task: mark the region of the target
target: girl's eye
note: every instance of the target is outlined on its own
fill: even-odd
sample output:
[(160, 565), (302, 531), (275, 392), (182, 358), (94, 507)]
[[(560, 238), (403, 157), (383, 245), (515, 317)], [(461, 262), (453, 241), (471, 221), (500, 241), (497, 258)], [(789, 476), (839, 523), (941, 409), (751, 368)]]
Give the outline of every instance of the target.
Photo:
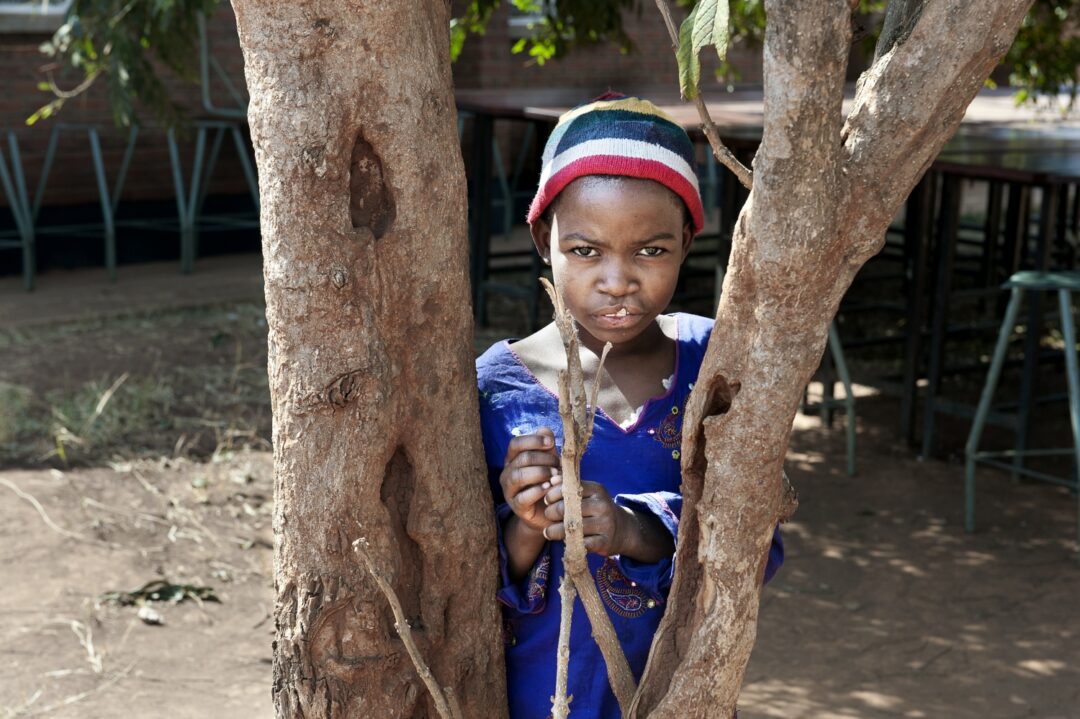
[(648, 257), (657, 257), (663, 254), (666, 250), (660, 247), (645, 247), (640, 250), (641, 254)]
[(584, 258), (597, 256), (597, 252), (594, 248), (586, 246), (579, 246), (571, 249), (570, 252), (575, 255)]

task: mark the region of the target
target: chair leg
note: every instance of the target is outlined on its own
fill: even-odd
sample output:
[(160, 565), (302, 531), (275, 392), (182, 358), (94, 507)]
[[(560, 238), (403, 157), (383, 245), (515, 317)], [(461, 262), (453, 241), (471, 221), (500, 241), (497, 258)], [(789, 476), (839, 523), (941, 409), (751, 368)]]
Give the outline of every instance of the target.
[(965, 447), (965, 531), (972, 532), (975, 528), (975, 483), (974, 476), (977, 448), (989, 413), (994, 392), (997, 385), (1004, 362), (1012, 330), (1015, 326), (1022, 298), (1022, 289), (1013, 288), (1008, 306), (1000, 330), (990, 367)]
[(19, 237), (22, 254), (23, 282), (26, 291), (31, 291), (34, 286), (35, 265), (33, 224), (30, 207), (26, 194), (25, 181), (23, 176), (17, 141), (14, 133), (9, 131), (8, 138), (11, 157), (11, 172), (9, 173), (3, 151), (0, 148), (0, 184), (8, 201), (9, 207), (14, 219)]
[(109, 194), (99, 136), (97, 130), (91, 127), (87, 130), (102, 212), (104, 228), (105, 260), (109, 281), (116, 281), (117, 256), (115, 227), (113, 215), (113, 204)]
[(856, 427), (855, 404), (853, 386), (835, 323), (830, 323), (828, 343), (835, 366), (845, 390), (846, 429), (847, 473), (850, 477), (856, 474), (855, 454), (856, 442)]
[[(1058, 289), (1062, 329), (1065, 347), (1064, 351), (1066, 363), (1071, 427), (1073, 444), (1076, 466), (1080, 468), (1080, 370), (1078, 366), (1074, 320), (1071, 302), (1071, 293), (1065, 289)], [(1080, 543), (1080, 507), (1078, 507), (1078, 516), (1077, 539)], [(1077, 482), (1078, 497), (1080, 497), (1080, 481), (1074, 473), (1074, 478)]]

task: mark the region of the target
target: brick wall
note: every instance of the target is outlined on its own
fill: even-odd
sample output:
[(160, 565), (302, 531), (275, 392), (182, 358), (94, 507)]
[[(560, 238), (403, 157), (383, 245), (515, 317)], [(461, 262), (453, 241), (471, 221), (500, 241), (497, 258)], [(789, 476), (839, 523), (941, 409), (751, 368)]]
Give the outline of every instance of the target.
[[(59, 114), (27, 128), (25, 119), (52, 97), (36, 87), (46, 76), (44, 69), (51, 61), (37, 49), (49, 36), (45, 34), (4, 34), (0, 35), (0, 131), (3, 135), (2, 151), (8, 157), (7, 130), (13, 130), (18, 140), (29, 193), (33, 195), (42, 169), (47, 142), (55, 123), (93, 124), (99, 128), (110, 193), (120, 164), (128, 131), (116, 128), (106, 101), (103, 82), (99, 82), (83, 95), (67, 102)], [(65, 131), (61, 136), (57, 154), (43, 200), (45, 206), (97, 203), (98, 197), (86, 132)], [(143, 111), (140, 115), (147, 124), (140, 133), (135, 155), (122, 196), (125, 201), (172, 198), (174, 193), (165, 134), (153, 125), (153, 118)], [(218, 12), (208, 20), (208, 35), (215, 56), (233, 79), (234, 84), (243, 92), (242, 59), (236, 37), (235, 23), (228, 3), (223, 3)], [(246, 190), (232, 144), (228, 143), (223, 148), (218, 170), (210, 186), (210, 193), (241, 194)], [(198, 86), (172, 79), (168, 83), (175, 99), (192, 119), (205, 116)], [(190, 178), (194, 141), (190, 138), (180, 143), (186, 183)], [(211, 84), (216, 103), (224, 105), (232, 102), (218, 81)], [(78, 83), (76, 79), (60, 82), (64, 88)], [(6, 205), (6, 199), (0, 191), (0, 205)]]
[[(616, 45), (603, 45), (573, 51), (565, 58), (538, 65), (525, 53), (511, 55), (510, 49), (514, 42), (510, 32), (508, 3), (504, 3), (491, 19), (485, 35), (469, 37), (454, 70), (457, 87), (485, 89), (550, 86), (582, 88), (585, 94), (606, 89), (638, 88), (659, 85), (677, 88), (677, 67), (665, 25), (653, 3), (641, 2), (639, 11), (624, 13), (624, 28), (635, 46), (632, 52), (623, 55)], [(743, 83), (761, 83), (760, 50), (736, 46), (728, 58), (740, 71)], [(711, 81), (717, 63), (713, 52), (707, 49), (702, 55), (702, 84)], [(675, 8), (677, 23), (684, 14)]]

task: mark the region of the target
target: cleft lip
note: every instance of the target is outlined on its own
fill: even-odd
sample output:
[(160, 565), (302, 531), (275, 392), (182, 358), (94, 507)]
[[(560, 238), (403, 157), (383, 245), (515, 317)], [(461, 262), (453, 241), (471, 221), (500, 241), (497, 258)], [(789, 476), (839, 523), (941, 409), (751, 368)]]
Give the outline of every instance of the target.
[(616, 305), (603, 308), (598, 310), (595, 314), (606, 317), (610, 316), (623, 317), (641, 314), (640, 310), (623, 305)]

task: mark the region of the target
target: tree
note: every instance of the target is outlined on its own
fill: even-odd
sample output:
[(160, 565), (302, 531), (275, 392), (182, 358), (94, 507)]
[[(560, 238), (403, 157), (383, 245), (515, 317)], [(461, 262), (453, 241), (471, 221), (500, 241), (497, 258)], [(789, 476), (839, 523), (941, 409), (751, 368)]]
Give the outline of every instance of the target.
[[(468, 346), (463, 176), (455, 138), (444, 3), (382, 3), (336, 0), (287, 5), (234, 0), (253, 103), (250, 118), (261, 176), (277, 474), (278, 590), (275, 689), (280, 715), (416, 716), (419, 698), (378, 597), (344, 549), (363, 532), (424, 630), (427, 655), (440, 682), (458, 690), (466, 716), (492, 716), (501, 711), (492, 532), (477, 440)], [(754, 638), (763, 564), (773, 525), (784, 507), (781, 467), (799, 397), (823, 352), (829, 322), (858, 268), (881, 248), (888, 221), (959, 123), (965, 109), (1010, 44), (1031, 0), (936, 0), (906, 3), (915, 19), (864, 75), (846, 122), (840, 109), (852, 31), (849, 0), (767, 1), (764, 43), (765, 129), (754, 167), (753, 189), (737, 223), (717, 327), (684, 421), (684, 508), (674, 587), (635, 704), (637, 717), (730, 716)]]
[[(434, 714), (396, 638), (387, 604), (349, 548), (360, 536), (369, 540), (369, 558), (400, 598), (418, 644), (441, 685), (452, 687), (467, 718), (505, 714), (492, 520), (477, 427), (467, 294), (464, 176), (455, 134), (445, 2), (330, 0), (284, 3), (234, 0), (251, 98), (250, 121), (260, 174), (274, 431), (277, 628), (273, 690), (279, 716), (412, 717)], [(964, 110), (1007, 49), (1032, 0), (893, 0), (906, 22), (862, 78), (846, 121), (840, 107), (852, 32), (853, 0), (765, 0), (765, 129), (754, 164), (753, 190), (738, 220), (716, 329), (683, 423), (684, 507), (671, 598), (635, 701), (634, 717), (730, 716), (754, 639), (762, 572), (773, 525), (786, 506), (780, 471), (800, 393), (822, 356), (829, 322), (857, 270), (881, 248), (887, 223), (962, 119)]]
[(447, 5), (440, 2), (365, 2), (334, 0), (280, 3), (240, 0), (234, 3), (251, 99), (249, 121), (259, 169), (275, 454), (276, 638), (273, 691), (279, 716), (390, 717), (435, 716), (396, 635), (386, 601), (351, 549), (355, 539), (367, 538), (369, 557), (400, 597), (420, 649), (441, 685), (453, 688), (468, 718), (505, 714), (500, 612), (495, 603), (497, 573), (495, 535), (481, 445), (471, 337), (465, 179), (457, 137), (449, 57)]

